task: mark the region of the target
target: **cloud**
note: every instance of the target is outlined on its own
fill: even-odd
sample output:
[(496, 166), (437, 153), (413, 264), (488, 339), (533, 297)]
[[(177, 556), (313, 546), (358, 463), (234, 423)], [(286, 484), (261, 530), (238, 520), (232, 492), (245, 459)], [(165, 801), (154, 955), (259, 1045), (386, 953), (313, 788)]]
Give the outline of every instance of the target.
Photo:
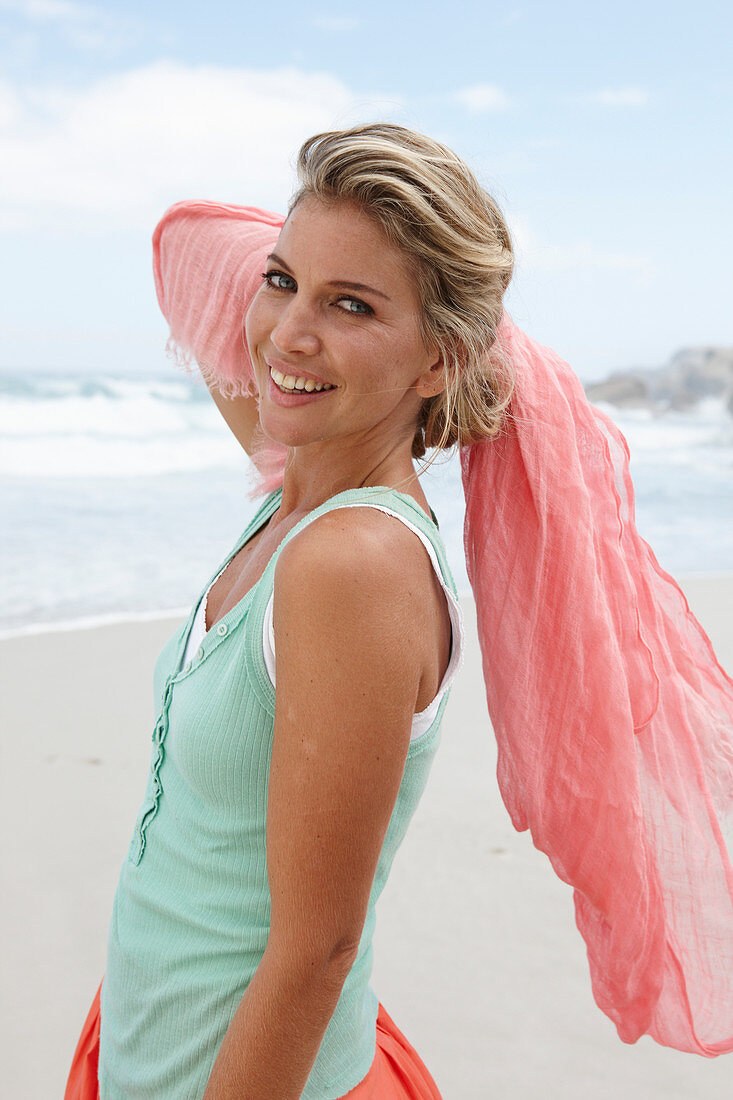
[(378, 99), (355, 95), (341, 80), (326, 74), (310, 74), (291, 68), (264, 71), (206, 66), (191, 67), (164, 61), (107, 77), (82, 90), (59, 86), (16, 87), (6, 82), (0, 87), (0, 160), (7, 168), (0, 176), (0, 220), (5, 228), (39, 226), (73, 214), (79, 223), (149, 226), (170, 202), (189, 196), (281, 207), (293, 186), (287, 170), (301, 142), (311, 133), (373, 117)]
[(16, 125), (20, 120), (22, 110), (20, 100), (12, 85), (8, 82), (0, 78), (0, 133), (4, 130)]
[(650, 94), (648, 90), (640, 87), (622, 87), (618, 88), (607, 88), (588, 93), (585, 97), (587, 102), (614, 107), (641, 107), (647, 105), (650, 99)]
[[(4, 27), (2, 38), (3, 56), (2, 61), (5, 67), (18, 71), (23, 61), (23, 54), (28, 58), (37, 57), (45, 41), (60, 41), (66, 46), (90, 53), (112, 55), (142, 38), (144, 32), (134, 13), (80, 3), (75, 0), (0, 0), (0, 15), (7, 13), (18, 18), (23, 29), (22, 37)], [(19, 57), (17, 46), (23, 51)]]
[(578, 271), (596, 272), (609, 271), (627, 275), (639, 288), (649, 287), (655, 280), (658, 273), (658, 265), (648, 254), (621, 250), (609, 250), (585, 238), (560, 244), (549, 244), (540, 240), (533, 231), (526, 217), (515, 215), (509, 219), (510, 229), (518, 256), (519, 264), (525, 271), (563, 273)]
[(355, 31), (363, 26), (363, 20), (352, 16), (333, 16), (321, 15), (313, 17), (312, 22), (317, 28), (328, 32), (337, 33), (347, 33)]
[(94, 22), (101, 17), (101, 13), (85, 4), (77, 3), (73, 0), (0, 0), (0, 11), (9, 11), (32, 23), (79, 23)]
[(485, 84), (476, 84), (464, 88), (453, 93), (453, 99), (459, 103), (471, 113), (487, 113), (505, 109), (509, 104), (509, 99), (501, 89), (493, 85)]
[(30, 21), (38, 23), (60, 21), (83, 21), (96, 18), (96, 12), (90, 7), (68, 0), (0, 0), (0, 10), (6, 10), (25, 18)]

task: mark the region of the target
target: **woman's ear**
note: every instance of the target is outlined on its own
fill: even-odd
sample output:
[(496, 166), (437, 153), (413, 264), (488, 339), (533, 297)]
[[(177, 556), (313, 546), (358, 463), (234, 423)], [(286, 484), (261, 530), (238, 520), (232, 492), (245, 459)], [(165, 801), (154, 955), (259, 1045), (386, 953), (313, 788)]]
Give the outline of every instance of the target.
[(443, 354), (436, 351), (434, 361), (419, 377), (415, 385), (415, 389), (418, 395), (424, 398), (430, 398), (445, 390), (446, 386)]

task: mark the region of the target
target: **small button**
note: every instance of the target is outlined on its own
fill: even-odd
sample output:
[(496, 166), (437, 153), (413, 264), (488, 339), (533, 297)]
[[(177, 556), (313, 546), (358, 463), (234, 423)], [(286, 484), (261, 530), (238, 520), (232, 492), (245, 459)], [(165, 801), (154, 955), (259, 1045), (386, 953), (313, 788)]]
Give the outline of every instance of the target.
[(197, 657), (202, 660), (204, 653), (203, 647), (199, 647), (198, 651), (197, 652)]
[(228, 631), (228, 627), (226, 623), (220, 622), (217, 626), (217, 632), (220, 636), (224, 636)]
[(190, 661), (191, 660), (187, 661), (184, 667), (184, 672), (186, 673), (190, 670), (192, 666), (192, 662)]

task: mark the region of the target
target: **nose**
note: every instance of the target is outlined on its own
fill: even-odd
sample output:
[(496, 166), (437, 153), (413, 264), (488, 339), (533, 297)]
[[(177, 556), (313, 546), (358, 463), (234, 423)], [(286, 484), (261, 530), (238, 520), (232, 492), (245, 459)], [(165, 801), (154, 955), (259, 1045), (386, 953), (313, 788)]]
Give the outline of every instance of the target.
[(271, 341), (276, 349), (284, 354), (299, 352), (306, 355), (314, 355), (319, 353), (321, 345), (313, 312), (299, 295), (292, 295), (284, 305), (270, 336)]

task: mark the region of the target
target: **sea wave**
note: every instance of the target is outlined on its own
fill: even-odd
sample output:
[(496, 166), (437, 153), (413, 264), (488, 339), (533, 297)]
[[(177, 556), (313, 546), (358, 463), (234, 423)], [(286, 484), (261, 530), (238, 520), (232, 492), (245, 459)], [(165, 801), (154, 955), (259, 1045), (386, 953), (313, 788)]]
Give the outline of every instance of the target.
[(181, 379), (157, 379), (20, 377), (0, 375), (0, 475), (31, 478), (148, 477), (168, 473), (241, 466), (246, 461), (239, 446), (225, 429), (205, 386), (200, 381)]
[[(152, 378), (21, 376), (0, 374), (0, 487), (3, 497), (4, 536), (0, 543), (0, 563), (7, 597), (0, 612), (0, 632), (20, 632), (92, 618), (168, 614), (190, 605), (208, 576), (233, 546), (259, 502), (251, 500), (250, 462), (228, 430), (202, 383), (186, 377)], [(690, 411), (659, 413), (645, 409), (621, 410), (598, 403), (618, 426), (629, 443), (638, 528), (664, 568), (675, 577), (733, 573), (733, 421), (720, 401), (708, 398)], [(469, 592), (463, 549), (464, 508), (458, 459), (439, 456), (421, 482), (435, 510), (459, 591)]]

